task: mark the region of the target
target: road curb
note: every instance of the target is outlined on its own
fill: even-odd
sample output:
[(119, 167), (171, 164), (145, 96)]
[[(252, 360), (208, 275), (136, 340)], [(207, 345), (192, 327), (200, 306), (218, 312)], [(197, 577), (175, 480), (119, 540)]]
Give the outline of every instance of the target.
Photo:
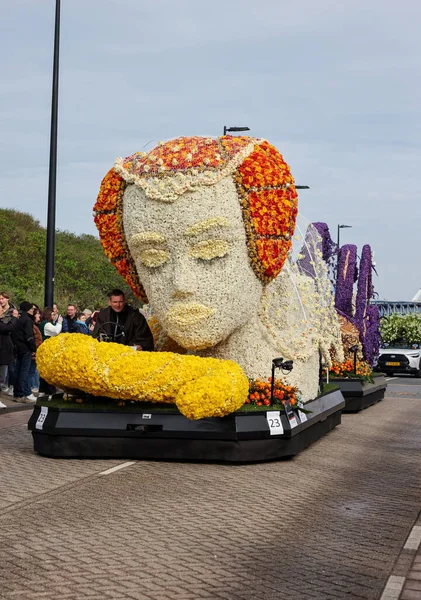
[[(421, 510), (416, 521), (413, 525), (408, 535), (404, 545), (396, 561), (392, 572), (388, 580), (381, 596), (380, 600), (406, 600), (406, 598), (413, 597), (414, 591), (412, 585), (413, 581), (418, 579), (417, 575), (413, 576), (415, 572), (419, 573), (419, 570), (415, 571), (417, 558), (421, 556), (421, 546), (413, 543), (408, 543), (414, 535), (414, 532), (418, 532), (421, 525)], [(418, 591), (419, 597), (421, 599), (421, 591)], [(407, 592), (413, 592), (409, 594), (408, 596)]]

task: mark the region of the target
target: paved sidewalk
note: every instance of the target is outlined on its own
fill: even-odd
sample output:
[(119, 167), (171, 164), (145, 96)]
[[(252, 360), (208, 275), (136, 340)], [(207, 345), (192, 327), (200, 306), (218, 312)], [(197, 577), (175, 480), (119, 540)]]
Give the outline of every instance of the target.
[(421, 403), (419, 397), (390, 398), (358, 414), (344, 415), (342, 424), (293, 460), (242, 466), (142, 461), (52, 460), (35, 455), (25, 423), (30, 413), (2, 415), (0, 422), (9, 419), (9, 425), (0, 430), (0, 466), (2, 470), (0, 528), (1, 552), (0, 571), (0, 598), (7, 600), (149, 599), (154, 600), (220, 599), (231, 600), (381, 599), (390, 600), (418, 598), (420, 548), (403, 548), (409, 543), (415, 545), (421, 502)]
[(7, 394), (2, 390), (0, 393), (0, 400), (6, 405), (6, 409), (0, 409), (0, 416), (7, 413), (31, 409), (32, 411), (33, 406), (32, 404), (20, 403), (14, 401), (12, 397)]

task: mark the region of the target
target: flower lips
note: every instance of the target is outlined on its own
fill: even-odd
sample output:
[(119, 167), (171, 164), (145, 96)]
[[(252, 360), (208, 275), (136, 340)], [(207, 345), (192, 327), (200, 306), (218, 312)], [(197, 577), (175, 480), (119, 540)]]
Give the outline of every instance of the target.
[(177, 303), (165, 314), (165, 319), (169, 324), (183, 329), (193, 327), (201, 324), (214, 314), (215, 314), (216, 310), (196, 302), (191, 302), (187, 303)]
[(216, 313), (216, 310), (196, 302), (188, 302), (184, 303), (178, 302), (167, 311), (164, 318), (166, 329), (169, 336), (181, 346), (189, 350), (202, 350), (213, 346), (220, 340), (214, 327), (206, 322)]

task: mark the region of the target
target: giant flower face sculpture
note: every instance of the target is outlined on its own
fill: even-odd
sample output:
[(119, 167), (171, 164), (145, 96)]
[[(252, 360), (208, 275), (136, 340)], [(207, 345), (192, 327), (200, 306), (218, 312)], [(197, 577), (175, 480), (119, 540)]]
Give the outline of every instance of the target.
[(250, 318), (250, 311), (256, 311), (261, 296), (262, 284), (255, 276), (248, 260), (246, 238), (241, 211), (234, 182), (228, 176), (212, 186), (186, 192), (173, 203), (157, 203), (148, 199), (144, 191), (135, 186), (130, 186), (124, 193), (124, 225), (130, 253), (134, 260), (138, 274), (157, 318), (168, 335), (185, 348), (196, 350), (212, 347), (225, 338)]
[(105, 252), (138, 295), (149, 300), (156, 316), (169, 336), (186, 349), (199, 350), (215, 346), (256, 315), (263, 286), (276, 277), (282, 268), (291, 245), (297, 211), (297, 196), (290, 171), (279, 152), (266, 141), (252, 138), (226, 136), (215, 139), (197, 137), (176, 139), (159, 145), (148, 153), (137, 153), (124, 160), (119, 160), (103, 180), (95, 209), (95, 218)]

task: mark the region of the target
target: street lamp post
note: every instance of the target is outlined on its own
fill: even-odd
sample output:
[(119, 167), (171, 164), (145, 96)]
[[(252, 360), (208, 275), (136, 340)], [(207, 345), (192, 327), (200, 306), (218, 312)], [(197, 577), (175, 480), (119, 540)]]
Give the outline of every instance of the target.
[(340, 238), (340, 229), (347, 228), (352, 228), (352, 226), (342, 224), (337, 226), (337, 246), (339, 250)]
[(224, 137), (227, 133), (228, 132), (235, 132), (250, 131), (250, 128), (246, 127), (228, 127), (224, 125), (223, 133)]
[(60, 0), (56, 0), (55, 11), (55, 24), (54, 47), (53, 70), (52, 95), (51, 121), (50, 140), (49, 175), (47, 222), (46, 257), (44, 306), (52, 307), (54, 299), (54, 269), (55, 235), (56, 199), (57, 150), (58, 109), (59, 67), (59, 50), (60, 28)]

